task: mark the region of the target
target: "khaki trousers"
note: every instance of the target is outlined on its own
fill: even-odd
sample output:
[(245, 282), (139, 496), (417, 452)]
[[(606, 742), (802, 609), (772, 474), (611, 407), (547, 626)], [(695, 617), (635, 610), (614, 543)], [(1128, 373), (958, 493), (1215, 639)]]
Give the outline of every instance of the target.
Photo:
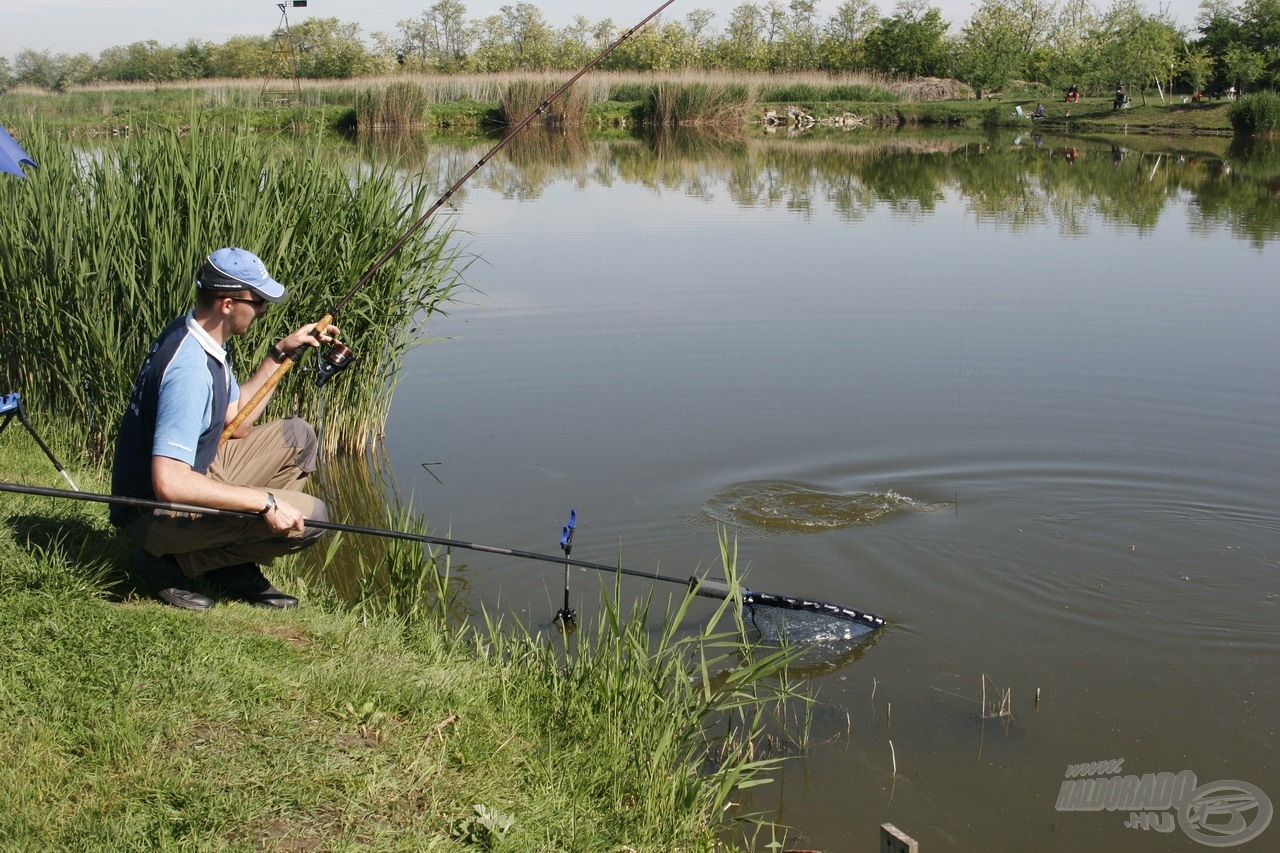
[[(202, 516), (156, 510), (142, 515), (123, 529), (124, 534), (152, 555), (173, 555), (186, 576), (193, 579), (213, 570), (246, 563), (267, 564), (275, 558), (313, 545), (325, 530), (309, 527), (284, 534), (275, 533), (262, 519)], [(299, 509), (307, 519), (328, 521), (327, 508), (322, 501), (301, 491), (307, 475), (314, 470), (318, 448), (315, 432), (307, 422), (295, 417), (256, 426), (244, 438), (223, 441), (208, 474), (210, 479), (267, 490)]]

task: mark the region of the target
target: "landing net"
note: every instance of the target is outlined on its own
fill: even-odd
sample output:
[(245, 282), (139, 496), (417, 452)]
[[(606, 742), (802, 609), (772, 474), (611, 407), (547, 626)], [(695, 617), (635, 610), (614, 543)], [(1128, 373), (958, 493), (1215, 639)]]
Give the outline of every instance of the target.
[(744, 618), (758, 631), (762, 640), (772, 643), (807, 644), (842, 643), (867, 637), (885, 626), (885, 620), (879, 616), (826, 602), (768, 593), (743, 592)]

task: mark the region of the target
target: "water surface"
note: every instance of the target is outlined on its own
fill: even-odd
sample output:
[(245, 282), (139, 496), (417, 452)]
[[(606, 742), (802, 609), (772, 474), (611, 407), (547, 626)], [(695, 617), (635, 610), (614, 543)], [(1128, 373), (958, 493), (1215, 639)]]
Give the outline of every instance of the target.
[[(726, 145), (575, 141), (500, 157), (457, 197), (453, 221), (478, 259), (466, 272), (472, 287), (429, 331), (449, 339), (415, 351), (397, 394), (386, 442), (396, 479), (439, 534), (553, 554), (571, 507), (579, 513), (573, 556), (678, 574), (717, 568), (717, 525), (729, 525), (752, 588), (825, 599), (882, 614), (891, 623), (870, 647), (809, 674), (819, 698), (814, 745), (751, 802), (797, 828), (789, 845), (830, 851), (874, 848), (878, 824), (891, 820), (931, 850), (1199, 850), (1189, 833), (1125, 828), (1129, 811), (1061, 811), (1056, 805), (1068, 765), (1122, 758), (1124, 774), (1194, 771), (1200, 783), (1242, 779), (1280, 802), (1276, 658), (1280, 634), (1280, 342), (1276, 158), (1210, 141), (1006, 138), (754, 140)], [(458, 553), (471, 606), (501, 607), (535, 625), (549, 625), (563, 594), (555, 567)], [(1013, 718), (982, 719), (983, 677), (993, 693), (1008, 690)], [(589, 615), (602, 579), (574, 572), (573, 606)], [(421, 169), (473, 162), (478, 151), (431, 151)]]

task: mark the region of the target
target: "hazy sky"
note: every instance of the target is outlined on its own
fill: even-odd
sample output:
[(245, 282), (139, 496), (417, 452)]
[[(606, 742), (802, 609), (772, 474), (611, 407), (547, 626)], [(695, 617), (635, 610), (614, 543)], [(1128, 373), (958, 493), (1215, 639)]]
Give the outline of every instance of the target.
[[(236, 35), (267, 36), (281, 20), (276, 0), (0, 0), (0, 55), (11, 59), (24, 47), (55, 53), (98, 53), (106, 48), (152, 39), (163, 45), (185, 44), (189, 39), (220, 42)], [(330, 17), (359, 24), (364, 36), (379, 31), (394, 33), (397, 21), (420, 15), (435, 0), (310, 0), (307, 9), (288, 9), (290, 23), (297, 23), (311, 16)], [(620, 27), (629, 27), (658, 6), (662, 0), (530, 0), (554, 27), (564, 26), (580, 14), (594, 22), (609, 18)], [(692, 9), (705, 8), (715, 13), (711, 28), (719, 32), (740, 0), (678, 0), (663, 13), (666, 19), (683, 19)], [(1148, 0), (1142, 4), (1152, 11), (1166, 7), (1181, 26), (1192, 27), (1200, 0)], [(930, 0), (957, 29), (979, 4), (974, 0)], [(503, 5), (516, 5), (520, 0), (463, 0), (468, 20), (496, 13)], [(819, 0), (818, 9), (822, 18), (831, 15), (842, 0)], [(878, 6), (884, 14), (892, 11), (895, 0), (879, 0)], [(763, 6), (767, 0), (753, 0)]]

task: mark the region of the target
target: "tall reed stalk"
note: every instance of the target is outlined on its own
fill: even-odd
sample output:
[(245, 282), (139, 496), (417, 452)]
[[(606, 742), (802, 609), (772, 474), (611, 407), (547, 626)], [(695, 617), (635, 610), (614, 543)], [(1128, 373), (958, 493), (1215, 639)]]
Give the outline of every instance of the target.
[[(324, 153), (317, 140), (279, 141), (193, 121), (189, 134), (161, 128), (91, 150), (78, 150), (35, 128), (21, 132), (22, 142), (41, 166), (25, 179), (0, 181), (0, 202), (7, 226), (0, 230), (0, 388), (22, 392), (34, 408), (69, 416), (85, 426), (85, 451), (98, 459), (108, 451), (135, 374), (151, 341), (166, 322), (193, 304), (194, 277), (205, 255), (219, 246), (237, 245), (258, 253), (273, 275), (290, 288), (290, 298), (258, 320), (248, 336), (235, 342), (232, 363), (243, 378), (250, 374), (272, 343), (296, 327), (323, 316), (373, 262), (433, 200), (424, 186), (405, 186), (389, 168), (348, 165)], [(409, 349), (422, 340), (422, 325), (448, 293), (456, 271), (449, 230), (431, 224), (420, 231), (335, 318), (359, 360), (320, 392), (310, 370), (295, 368), (281, 385), (269, 414), (296, 413), (314, 419), (324, 410), (326, 451), (363, 449), (383, 431), (396, 376)]]

